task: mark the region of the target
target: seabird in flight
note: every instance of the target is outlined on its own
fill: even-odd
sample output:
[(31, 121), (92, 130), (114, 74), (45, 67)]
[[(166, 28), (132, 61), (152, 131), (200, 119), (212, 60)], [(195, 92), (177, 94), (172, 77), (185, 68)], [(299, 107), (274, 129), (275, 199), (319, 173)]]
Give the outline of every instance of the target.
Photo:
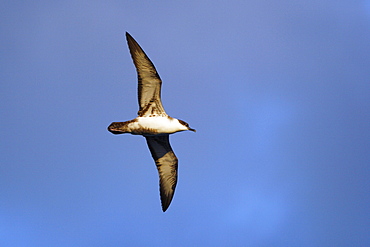
[(132, 120), (124, 122), (114, 122), (109, 125), (108, 130), (114, 134), (120, 134), (129, 133), (135, 135), (141, 135), (145, 137), (150, 151), (158, 170), (160, 183), (160, 194), (163, 212), (165, 212), (171, 203), (177, 183), (178, 160), (171, 147), (169, 141), (169, 135), (178, 132), (188, 130), (195, 132), (195, 129), (190, 128), (187, 122), (173, 118), (167, 115), (162, 105), (161, 98), (161, 87), (162, 81), (153, 64), (143, 50), (130, 34), (126, 32), (126, 36), (131, 56), (137, 71), (138, 79), (138, 96), (139, 106), (138, 117)]

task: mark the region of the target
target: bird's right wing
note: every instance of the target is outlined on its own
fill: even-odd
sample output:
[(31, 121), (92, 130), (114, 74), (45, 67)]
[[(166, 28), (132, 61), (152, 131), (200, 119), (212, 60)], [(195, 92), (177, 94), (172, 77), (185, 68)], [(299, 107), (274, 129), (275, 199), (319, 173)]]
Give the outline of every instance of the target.
[(169, 135), (159, 135), (157, 136), (149, 136), (145, 137), (149, 148), (158, 170), (160, 182), (160, 194), (162, 206), (162, 210), (166, 211), (170, 204), (172, 200), (176, 186), (177, 182), (178, 160), (173, 151), (170, 145), (169, 140)]

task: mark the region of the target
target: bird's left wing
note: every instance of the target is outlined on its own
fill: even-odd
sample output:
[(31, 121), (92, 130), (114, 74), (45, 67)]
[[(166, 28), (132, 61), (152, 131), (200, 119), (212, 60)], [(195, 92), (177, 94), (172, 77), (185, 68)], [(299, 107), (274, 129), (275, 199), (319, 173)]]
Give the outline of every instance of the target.
[(169, 140), (169, 135), (158, 135), (156, 136), (149, 136), (145, 137), (152, 156), (155, 161), (158, 170), (160, 182), (160, 193), (162, 206), (162, 210), (166, 211), (170, 204), (172, 200), (176, 186), (177, 182), (178, 160), (173, 151), (170, 145)]
[(148, 57), (140, 46), (129, 33), (126, 33), (126, 37), (128, 44), (130, 52), (132, 58), (137, 71), (138, 79), (138, 92), (139, 110), (138, 115), (140, 116), (155, 115), (159, 114), (163, 115), (166, 114), (161, 101), (161, 86), (162, 82), (158, 73), (154, 65)]

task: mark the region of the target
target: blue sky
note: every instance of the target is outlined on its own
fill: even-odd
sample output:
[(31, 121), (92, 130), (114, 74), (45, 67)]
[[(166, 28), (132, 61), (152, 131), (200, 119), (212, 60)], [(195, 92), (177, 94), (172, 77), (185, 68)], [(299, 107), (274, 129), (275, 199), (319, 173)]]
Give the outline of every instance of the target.
[[(159, 2), (129, 1), (37, 1), (2, 1), (0, 5), (0, 75), (1, 125), (0, 186), (0, 246), (304, 246), (370, 246), (370, 206), (370, 129), (370, 1), (256, 1), (165, 1)], [(179, 160), (179, 181), (172, 204), (166, 213), (161, 212), (156, 168), (143, 137), (127, 135), (114, 136), (105, 129), (113, 121), (122, 121), (134, 118), (138, 110), (136, 74), (125, 39), (126, 30), (136, 39), (154, 63), (163, 81), (162, 100), (168, 115), (187, 121), (197, 132), (182, 132), (171, 136), (171, 144)]]

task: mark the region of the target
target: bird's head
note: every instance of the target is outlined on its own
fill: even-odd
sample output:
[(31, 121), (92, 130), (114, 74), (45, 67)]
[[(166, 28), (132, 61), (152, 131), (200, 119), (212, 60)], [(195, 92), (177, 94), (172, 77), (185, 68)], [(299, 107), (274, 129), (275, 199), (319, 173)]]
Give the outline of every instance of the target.
[(196, 132), (196, 130), (191, 128), (190, 128), (189, 124), (184, 121), (180, 120), (177, 121), (182, 125), (184, 131), (185, 130), (189, 130), (195, 132)]

